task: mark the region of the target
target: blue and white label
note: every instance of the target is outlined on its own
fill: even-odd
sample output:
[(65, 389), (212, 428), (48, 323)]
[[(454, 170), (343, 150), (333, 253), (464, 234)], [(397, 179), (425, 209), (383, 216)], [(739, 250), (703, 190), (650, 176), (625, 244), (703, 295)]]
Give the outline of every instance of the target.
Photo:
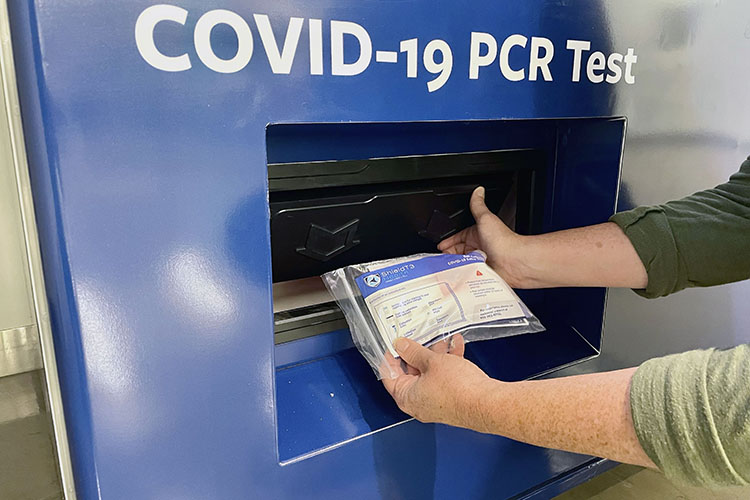
[(485, 258), (479, 251), (464, 255), (443, 254), (439, 255), (432, 255), (413, 260), (371, 270), (371, 273), (359, 277), (355, 280), (362, 295), (366, 298), (378, 289), (383, 289), (411, 280), (453, 268), (473, 264), (485, 262)]
[(425, 344), (433, 340), (473, 326), (492, 323), (497, 324), (498, 320), (515, 320), (503, 324), (516, 326), (528, 323), (523, 309), (507, 284), (486, 264), (484, 255), (478, 252), (465, 255), (433, 255), (411, 260), (396, 259), (386, 263), (376, 263), (355, 280), (381, 336), (393, 355), (398, 356), (390, 345), (398, 337), (406, 337)]

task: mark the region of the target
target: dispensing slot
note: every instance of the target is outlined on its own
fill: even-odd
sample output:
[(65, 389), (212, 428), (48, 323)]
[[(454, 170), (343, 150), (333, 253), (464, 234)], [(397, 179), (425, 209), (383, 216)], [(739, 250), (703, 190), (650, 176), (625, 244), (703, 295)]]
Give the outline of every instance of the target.
[(478, 185), (486, 187), (486, 202), (491, 211), (503, 213), (520, 233), (534, 232), (543, 217), (543, 193), (535, 192), (544, 188), (543, 176), (545, 163), (544, 153), (538, 150), (502, 150), (478, 152), (369, 159), (365, 160), (268, 164), (274, 294), (275, 342), (280, 343), (347, 327), (340, 312), (327, 293), (319, 276), (328, 271), (348, 265), (418, 253), (435, 253), (437, 242), (475, 223), (469, 208), (470, 195)]

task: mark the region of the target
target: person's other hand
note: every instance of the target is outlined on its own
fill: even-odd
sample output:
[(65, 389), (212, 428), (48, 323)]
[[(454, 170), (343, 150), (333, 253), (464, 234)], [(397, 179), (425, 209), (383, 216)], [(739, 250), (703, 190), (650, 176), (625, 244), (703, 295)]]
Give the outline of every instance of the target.
[(399, 338), (394, 345), (398, 354), (407, 365), (407, 370), (403, 371), (400, 361), (387, 353), (386, 359), (392, 372), (401, 374), (395, 378), (384, 377), (383, 382), (386, 389), (394, 399), (400, 409), (422, 422), (431, 422), (442, 423), (461, 427), (474, 428), (477, 422), (483, 422), (484, 418), (479, 413), (481, 396), (494, 381), (473, 363), (463, 358), (464, 348), (464, 339), (459, 335), (455, 335), (448, 349), (446, 343), (439, 343), (430, 350), (409, 339)]
[(521, 244), (522, 237), (507, 227), (503, 221), (489, 210), (485, 203), (485, 188), (480, 186), (473, 191), (470, 201), (470, 209), (476, 224), (457, 233), (438, 243), (438, 249), (444, 253), (459, 254), (466, 254), (479, 249), (487, 255), (487, 263), (492, 267), (513, 287), (523, 287), (521, 273), (517, 263), (522, 255)]

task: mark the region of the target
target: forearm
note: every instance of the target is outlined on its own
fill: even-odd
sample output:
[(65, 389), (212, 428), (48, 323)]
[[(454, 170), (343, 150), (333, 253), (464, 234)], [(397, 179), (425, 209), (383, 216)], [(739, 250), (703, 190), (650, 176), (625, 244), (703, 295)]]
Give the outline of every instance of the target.
[(539, 235), (518, 237), (514, 251), (506, 254), (506, 258), (502, 265), (512, 277), (515, 286), (519, 288), (540, 288), (566, 286), (597, 286), (610, 287), (645, 288), (648, 280), (645, 268), (629, 239), (615, 223), (605, 223), (592, 226)]
[(655, 467), (642, 448), (636, 435), (630, 411), (629, 388), (635, 368), (618, 371), (544, 380), (509, 383), (492, 380), (481, 388), (479, 394), (474, 395), (474, 408), (466, 409), (471, 423), (467, 426), (481, 432), (496, 434), (520, 441), (540, 446), (608, 458), (621, 462), (650, 467)]

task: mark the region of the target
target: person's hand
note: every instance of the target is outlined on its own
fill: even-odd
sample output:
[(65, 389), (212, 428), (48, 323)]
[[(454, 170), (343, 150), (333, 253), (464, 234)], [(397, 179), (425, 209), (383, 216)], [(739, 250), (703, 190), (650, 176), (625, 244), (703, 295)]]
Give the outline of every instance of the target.
[(438, 249), (444, 253), (465, 254), (477, 250), (483, 251), (487, 256), (487, 263), (492, 267), (513, 287), (523, 287), (523, 275), (519, 263), (523, 253), (521, 246), (523, 237), (517, 234), (505, 225), (503, 221), (489, 210), (485, 203), (485, 187), (477, 187), (470, 198), (470, 209), (476, 224), (457, 233), (438, 243)]
[(386, 360), (392, 373), (401, 373), (397, 378), (383, 377), (384, 386), (394, 399), (400, 409), (422, 422), (436, 422), (483, 431), (485, 426), (480, 404), (483, 394), (495, 382), (473, 363), (463, 358), (464, 348), (464, 339), (459, 335), (453, 335), (451, 343), (441, 342), (429, 349), (409, 339), (398, 338), (394, 346), (401, 359), (407, 364), (406, 371), (402, 369), (400, 361), (387, 353)]

